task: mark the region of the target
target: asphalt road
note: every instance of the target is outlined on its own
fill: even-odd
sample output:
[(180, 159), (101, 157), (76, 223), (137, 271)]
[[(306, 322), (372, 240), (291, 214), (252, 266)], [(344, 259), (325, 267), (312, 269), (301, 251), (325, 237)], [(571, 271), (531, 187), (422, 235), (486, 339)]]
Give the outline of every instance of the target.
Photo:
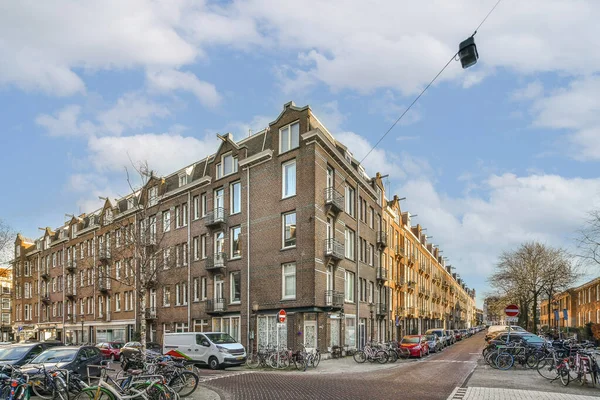
[(292, 371), (279, 372), (275, 371), (248, 371), (240, 368), (217, 371), (201, 370), (202, 385), (219, 393), (223, 399), (340, 399), (446, 399), (456, 386), (460, 386), (475, 368), (484, 344), (482, 332), (468, 339), (459, 342), (442, 352), (417, 360), (404, 361), (389, 365), (385, 368), (364, 364), (351, 365), (351, 359), (323, 361), (323, 372), (319, 373), (320, 366), (311, 373)]

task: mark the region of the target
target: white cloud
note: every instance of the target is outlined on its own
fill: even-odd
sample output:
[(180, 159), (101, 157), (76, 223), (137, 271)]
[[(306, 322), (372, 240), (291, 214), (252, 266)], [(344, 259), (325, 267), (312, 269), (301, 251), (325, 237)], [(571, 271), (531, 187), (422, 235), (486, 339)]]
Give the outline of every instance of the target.
[(531, 82), (524, 87), (513, 92), (512, 99), (517, 101), (524, 100), (528, 100), (535, 99), (539, 97), (543, 94), (544, 88), (542, 83), (538, 80)]
[(222, 99), (220, 95), (213, 84), (200, 80), (197, 76), (190, 72), (186, 72), (170, 69), (171, 70), (147, 71), (147, 77), (150, 88), (162, 92), (167, 92), (180, 90), (183, 91), (188, 91), (195, 95), (202, 104), (209, 107), (215, 107), (219, 105)]
[(81, 134), (81, 129), (78, 122), (79, 116), (81, 112), (81, 107), (77, 105), (69, 105), (58, 111), (54, 115), (42, 114), (36, 117), (36, 123), (46, 129), (51, 136), (73, 136)]

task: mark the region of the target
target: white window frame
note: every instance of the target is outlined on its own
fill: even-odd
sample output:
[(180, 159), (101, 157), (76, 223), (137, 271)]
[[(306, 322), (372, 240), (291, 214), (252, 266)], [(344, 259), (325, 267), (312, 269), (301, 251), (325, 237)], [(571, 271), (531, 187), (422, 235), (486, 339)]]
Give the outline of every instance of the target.
[[(230, 286), (230, 304), (240, 304), (241, 302), (241, 272), (237, 271), (233, 271), (235, 272), (230, 272), (229, 276)], [(234, 300), (234, 294), (235, 290), (234, 281), (234, 276), (237, 274), (239, 280), (240, 286), (240, 297), (238, 300)]]
[[(241, 235), (241, 226), (236, 226), (231, 228), (230, 229), (229, 241), (230, 243), (230, 259), (238, 259), (242, 257)], [(234, 252), (234, 241), (235, 231), (238, 231), (237, 239), (238, 243), (239, 251), (239, 255), (235, 255)]]
[[(279, 154), (284, 153), (295, 149), (299, 147), (300, 132), (299, 121), (295, 121), (279, 129)], [(283, 148), (283, 143), (284, 143), (282, 139), (285, 135), (287, 136), (287, 140), (288, 148)], [(296, 133), (298, 135), (295, 137), (293, 129), (297, 127)]]
[[(296, 196), (297, 190), (297, 168), (296, 159), (292, 159), (282, 164), (282, 197), (283, 199)], [(290, 167), (293, 166), (294, 172), (294, 181), (293, 188), (290, 186), (289, 188), (288, 177), (286, 172), (288, 167)]]
[(171, 227), (171, 215), (170, 210), (165, 210), (167, 211), (163, 211), (162, 219), (163, 227), (163, 233), (165, 232), (169, 232)]
[[(297, 214), (295, 210), (282, 214), (282, 240), (281, 245), (283, 250), (284, 249), (295, 248), (297, 245), (298, 236), (297, 235)], [(288, 245), (286, 247), (286, 216), (292, 215), (293, 214), (294, 214), (296, 223), (295, 227), (294, 236), (294, 244)], [(291, 236), (291, 224), (290, 226), (290, 238)]]
[[(241, 181), (237, 181), (230, 184), (230, 215), (241, 213), (242, 204), (241, 185)], [(239, 209), (235, 210), (235, 204), (236, 196), (239, 197)], [(237, 186), (237, 191), (236, 189)]]
[(346, 228), (345, 233), (345, 257), (351, 260), (355, 260), (355, 253), (354, 249), (355, 245), (355, 232), (349, 228)]
[[(286, 263), (282, 265), (282, 300), (295, 300), (297, 295), (297, 291), (296, 268), (296, 263)], [(293, 294), (286, 294), (287, 285), (286, 278), (290, 276), (294, 276), (294, 281)]]
[(353, 272), (349, 271), (345, 271), (345, 279), (344, 288), (345, 286), (344, 294), (345, 302), (354, 303), (355, 301), (355, 292), (354, 288), (355, 282), (355, 275)]
[(198, 302), (200, 299), (200, 285), (199, 278), (195, 277), (197, 278), (193, 278), (193, 300), (194, 302)]
[(208, 282), (207, 277), (201, 277), (200, 295), (200, 299), (202, 300), (206, 300), (208, 297)]

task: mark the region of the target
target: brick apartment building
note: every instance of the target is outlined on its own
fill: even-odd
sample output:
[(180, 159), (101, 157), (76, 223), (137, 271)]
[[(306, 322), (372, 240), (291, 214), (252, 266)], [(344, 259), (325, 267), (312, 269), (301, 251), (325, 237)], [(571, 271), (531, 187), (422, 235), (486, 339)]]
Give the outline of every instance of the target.
[[(540, 322), (542, 326), (559, 327), (563, 328), (568, 327), (581, 327), (590, 322), (595, 323), (600, 323), (600, 278), (596, 278), (577, 287), (569, 289), (556, 295), (550, 302), (547, 300), (542, 301), (540, 307), (542, 314), (540, 317)], [(555, 318), (558, 314), (558, 320)]]
[[(301, 343), (324, 350), (337, 345), (360, 346), (370, 339), (391, 340), (413, 328), (421, 330), (431, 326), (463, 327), (473, 324), (475, 295), (444, 263), (437, 248), (427, 243), (420, 227), (410, 227), (410, 214), (400, 212), (398, 197), (388, 202), (379, 173), (372, 179), (344, 145), (335, 140), (307, 106), (300, 108), (288, 102), (279, 116), (266, 129), (236, 142), (231, 135), (219, 136), (221, 143), (215, 153), (166, 177), (151, 177), (141, 190), (113, 202), (107, 199), (102, 210), (74, 217), (58, 229), (47, 228), (42, 237), (32, 241), (19, 235), (15, 241), (14, 278), (15, 292), (14, 329), (20, 338), (58, 339), (73, 343), (132, 339), (142, 317), (146, 320), (148, 340), (161, 342), (164, 332), (225, 331), (245, 345), (282, 344), (297, 348)], [(139, 299), (142, 264), (140, 255), (148, 256), (153, 274), (152, 285), (147, 285), (147, 305), (140, 310)], [(278, 325), (276, 315), (281, 308), (287, 310), (287, 323)]]
[(3, 268), (0, 272), (0, 300), (1, 304), (0, 313), (0, 341), (8, 341), (13, 339), (12, 323), (11, 318), (12, 298), (12, 285), (13, 283), (12, 268)]

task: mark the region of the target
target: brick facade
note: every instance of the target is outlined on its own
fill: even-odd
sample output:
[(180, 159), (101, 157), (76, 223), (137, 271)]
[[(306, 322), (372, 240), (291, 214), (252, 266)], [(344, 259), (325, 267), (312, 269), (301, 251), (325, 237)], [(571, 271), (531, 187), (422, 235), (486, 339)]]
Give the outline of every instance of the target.
[[(547, 300), (542, 301), (540, 307), (541, 313), (540, 320), (540, 324), (554, 328), (558, 326), (562, 328), (567, 327), (581, 327), (590, 322), (595, 323), (600, 323), (600, 278), (596, 278), (577, 287), (569, 289), (554, 296), (551, 302)], [(555, 317), (554, 309), (559, 311), (559, 315), (558, 324)], [(567, 310), (567, 319), (565, 319), (563, 310)]]

